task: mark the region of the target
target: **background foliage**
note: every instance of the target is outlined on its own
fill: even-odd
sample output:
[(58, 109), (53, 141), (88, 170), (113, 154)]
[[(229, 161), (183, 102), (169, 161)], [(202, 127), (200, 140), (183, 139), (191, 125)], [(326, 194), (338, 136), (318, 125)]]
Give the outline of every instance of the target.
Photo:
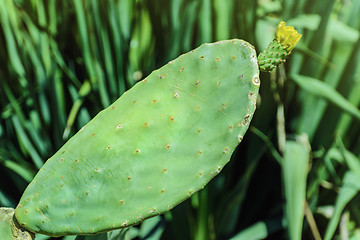
[[(48, 0), (0, 0), (0, 206), (15, 207), (23, 191), (46, 159), (52, 156), (76, 131), (138, 81), (160, 66), (203, 43), (232, 38), (239, 38), (251, 42), (260, 52), (273, 38), (276, 25), (283, 19), (304, 35), (289, 61), (271, 74), (261, 73), (261, 97), (250, 129), (228, 165), (206, 188), (165, 215), (147, 220), (139, 226), (93, 237), (88, 239), (207, 239), (360, 239), (360, 199), (358, 193), (360, 189), (360, 112), (358, 108), (360, 101), (360, 0), (162, 0), (111, 0), (107, 1), (85, 0), (64, 1)], [(48, 239), (39, 234), (36, 239)], [(75, 235), (63, 239), (72, 240)]]

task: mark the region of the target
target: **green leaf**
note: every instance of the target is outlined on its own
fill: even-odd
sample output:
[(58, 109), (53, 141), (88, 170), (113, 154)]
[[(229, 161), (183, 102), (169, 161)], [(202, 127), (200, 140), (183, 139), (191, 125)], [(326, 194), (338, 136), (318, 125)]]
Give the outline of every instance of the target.
[(356, 194), (360, 191), (360, 175), (356, 174), (351, 171), (347, 171), (344, 177), (344, 182), (342, 187), (338, 195), (337, 196), (335, 207), (333, 215), (331, 218), (327, 228), (325, 234), (324, 240), (328, 240), (332, 239), (340, 220), (341, 214), (346, 206), (352, 198), (354, 198)]
[(321, 16), (317, 14), (302, 14), (298, 16), (297, 16), (294, 18), (290, 19), (287, 21), (287, 25), (292, 26), (296, 27), (294, 28), (301, 27), (306, 28), (313, 31), (317, 30), (318, 27), (321, 19)]
[(291, 240), (300, 240), (302, 235), (302, 229), (304, 213), (304, 206), (306, 190), (307, 174), (309, 165), (310, 151), (310, 146), (306, 135), (302, 135), (297, 141), (286, 141), (284, 157), (282, 164), (283, 181), (285, 190), (285, 195), (286, 203), (285, 210), (288, 223), (288, 232)]
[(108, 240), (108, 237), (106, 232), (104, 233), (102, 233), (94, 235), (81, 235), (77, 236), (75, 240)]
[(233, 240), (254, 240), (265, 239), (269, 237), (272, 233), (279, 231), (282, 227), (282, 222), (281, 218), (277, 218), (279, 219), (273, 219), (266, 221), (260, 221), (243, 230), (230, 239)]
[(4, 160), (0, 158), (0, 164), (1, 164), (15, 172), (29, 183), (29, 181), (30, 183), (35, 175), (35, 174), (31, 169), (27, 168), (24, 166), (15, 162), (15, 161), (8, 160)]
[(303, 89), (315, 95), (323, 98), (327, 100), (353, 116), (360, 120), (360, 110), (339, 93), (332, 87), (325, 83), (317, 79), (310, 77), (297, 74), (290, 74), (290, 78)]
[(157, 217), (150, 218), (146, 220), (140, 225), (139, 236), (141, 239), (154, 240), (160, 239), (161, 236), (164, 230), (164, 225), (160, 216), (155, 216)]
[(332, 37), (338, 41), (343, 42), (349, 42), (353, 43), (357, 41), (359, 38), (359, 31), (353, 28), (338, 20), (332, 19), (331, 20), (327, 30)]

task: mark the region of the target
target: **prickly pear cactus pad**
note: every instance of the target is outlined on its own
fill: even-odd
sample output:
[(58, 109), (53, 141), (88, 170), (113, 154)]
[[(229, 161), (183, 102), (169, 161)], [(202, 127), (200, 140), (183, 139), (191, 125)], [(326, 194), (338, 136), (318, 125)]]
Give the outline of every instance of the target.
[(256, 53), (253, 47), (245, 41), (235, 39), (203, 45), (192, 51), (177, 58), (151, 74), (132, 88), (109, 107), (101, 112), (64, 145), (57, 153), (48, 160), (25, 191), (17, 207), (15, 215), (20, 225), (34, 232), (55, 236), (78, 234), (90, 234), (125, 227), (139, 223), (145, 219), (168, 211), (201, 189), (220, 172), (245, 134), (254, 113), (260, 84)]

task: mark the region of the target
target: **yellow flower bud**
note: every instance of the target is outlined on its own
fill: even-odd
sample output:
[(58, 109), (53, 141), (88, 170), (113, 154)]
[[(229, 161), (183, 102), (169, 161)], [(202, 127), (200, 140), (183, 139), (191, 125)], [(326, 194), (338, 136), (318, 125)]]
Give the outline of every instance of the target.
[(302, 35), (297, 32), (292, 26), (286, 26), (286, 23), (283, 21), (281, 21), (278, 26), (276, 32), (276, 40), (284, 47), (286, 51), (290, 53), (294, 48), (302, 36)]

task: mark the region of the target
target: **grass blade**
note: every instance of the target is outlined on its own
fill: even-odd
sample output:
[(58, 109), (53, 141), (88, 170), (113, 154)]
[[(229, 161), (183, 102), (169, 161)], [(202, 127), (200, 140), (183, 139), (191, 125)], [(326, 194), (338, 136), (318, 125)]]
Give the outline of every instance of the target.
[(76, 100), (74, 100), (73, 105), (70, 111), (67, 122), (66, 127), (63, 134), (63, 139), (67, 139), (69, 137), (70, 131), (73, 125), (82, 105), (83, 105), (84, 97), (85, 97), (89, 94), (91, 90), (91, 86), (89, 81), (85, 81), (81, 87), (78, 93), (78, 96)]
[(286, 206), (285, 208), (286, 216), (288, 223), (288, 232), (291, 240), (300, 240), (302, 235), (302, 229), (304, 213), (304, 208), (306, 189), (307, 174), (309, 165), (310, 149), (307, 137), (304, 135), (299, 138), (299, 142), (293, 141), (287, 141), (285, 147), (284, 159), (282, 164), (283, 180), (285, 191)]
[(160, 216), (156, 216), (156, 217), (151, 218), (141, 224), (141, 226), (139, 230), (139, 236), (141, 239), (154, 240), (160, 239), (161, 235), (164, 230), (164, 225), (162, 220)]
[(211, 6), (211, 1), (209, 0), (202, 0), (199, 14), (199, 32), (200, 30), (199, 36), (199, 40), (198, 44), (199, 44), (212, 41), (212, 24), (211, 19), (212, 15)]
[(360, 111), (350, 102), (339, 93), (333, 88), (327, 84), (317, 79), (297, 74), (293, 74), (289, 77), (302, 88), (312, 94), (316, 95), (325, 99), (347, 112), (355, 117), (360, 120)]
[(20, 59), (16, 45), (18, 44), (16, 44), (12, 30), (9, 19), (8, 12), (9, 9), (14, 10), (13, 2), (11, 1), (1, 0), (0, 5), (3, 6), (7, 5), (7, 8), (1, 7), (0, 10), (0, 22), (5, 34), (4, 34), (6, 41), (8, 53), (10, 59), (9, 59), (12, 66), (18, 75), (22, 78), (23, 78), (25, 74), (25, 70), (23, 65)]
[(20, 143), (22, 143), (23, 147), (24, 147), (25, 151), (29, 153), (35, 165), (38, 169), (40, 169), (44, 163), (42, 159), (36, 150), (26, 134), (25, 130), (22, 126), (17, 116), (13, 116), (12, 118), (12, 122), (14, 126), (16, 132)]
[(10, 169), (15, 172), (25, 180), (29, 183), (30, 182), (31, 182), (35, 175), (35, 172), (30, 169), (29, 169), (22, 165), (10, 160), (5, 160), (0, 158), (0, 164), (1, 164), (7, 168)]
[(90, 47), (90, 43), (85, 16), (85, 7), (83, 4), (87, 5), (86, 1), (84, 4), (82, 1), (74, 1), (74, 3), (76, 14), (78, 25), (78, 27), (80, 34), (83, 51), (83, 58), (85, 62), (86, 68), (88, 72), (90, 79), (90, 80), (94, 81), (95, 79), (95, 74)]
[(268, 238), (271, 234), (280, 230), (281, 230), (282, 226), (282, 220), (283, 219), (279, 218), (277, 219), (273, 219), (266, 221), (262, 221), (258, 222), (247, 228), (243, 230), (233, 237), (232, 236), (231, 240), (255, 240), (264, 239)]
[(345, 175), (343, 185), (337, 197), (334, 212), (326, 230), (324, 240), (328, 240), (332, 239), (337, 227), (340, 220), (341, 214), (345, 207), (351, 199), (355, 197), (355, 196), (360, 190), (360, 176), (350, 171), (348, 171)]
[(214, 1), (215, 19), (216, 17), (215, 28), (216, 40), (222, 40), (227, 39), (230, 37), (230, 33), (231, 27), (232, 26), (231, 19), (233, 7), (233, 2), (231, 1), (226, 1), (216, 0)]

